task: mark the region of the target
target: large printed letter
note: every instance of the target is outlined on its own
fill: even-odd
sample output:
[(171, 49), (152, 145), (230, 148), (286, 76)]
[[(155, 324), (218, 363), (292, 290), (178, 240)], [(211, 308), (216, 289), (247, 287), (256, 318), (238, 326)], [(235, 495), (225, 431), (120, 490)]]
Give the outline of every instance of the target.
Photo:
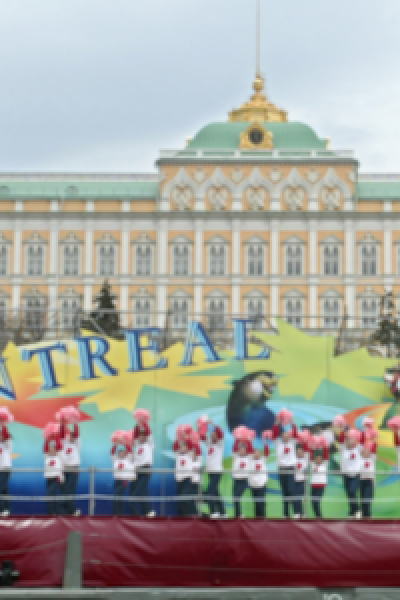
[[(128, 330), (125, 331), (125, 336), (127, 341), (129, 361), (129, 372), (143, 370), (145, 369), (142, 360), (142, 353), (146, 350), (151, 350), (156, 356), (159, 352), (159, 347), (157, 339), (153, 337), (150, 337), (149, 344), (148, 346), (140, 346), (140, 337), (143, 335), (161, 334), (161, 330), (156, 327), (149, 327), (151, 328)], [(154, 369), (163, 368), (167, 367), (168, 363), (164, 357), (160, 357), (156, 365), (149, 368)]]
[[(103, 338), (96, 336), (90, 336), (88, 337), (80, 337), (74, 338), (77, 344), (81, 371), (81, 379), (85, 380), (97, 378), (94, 371), (94, 364), (100, 370), (102, 374), (113, 376), (119, 372), (111, 366), (103, 356), (109, 351), (109, 342)], [(91, 349), (91, 342), (94, 342), (94, 350)]]
[(248, 319), (232, 319), (234, 326), (234, 332), (235, 358), (236, 360), (255, 359), (267, 359), (270, 357), (269, 348), (262, 349), (258, 355), (254, 357), (249, 357), (248, 355), (247, 330), (246, 323), (252, 323), (252, 320)]
[(49, 390), (60, 387), (60, 385), (57, 381), (54, 369), (54, 366), (51, 359), (51, 351), (56, 350), (67, 353), (67, 348), (65, 344), (58, 343), (51, 346), (32, 349), (25, 348), (21, 349), (21, 359), (26, 362), (29, 362), (34, 355), (38, 356), (41, 373), (43, 381), (42, 390)]
[(205, 353), (207, 362), (215, 362), (220, 360), (211, 343), (201, 323), (193, 321), (189, 323), (186, 338), (183, 358), (181, 362), (181, 366), (190, 366), (192, 363), (193, 351), (195, 347), (201, 347)]
[(4, 386), (6, 387), (0, 386), (0, 395), (9, 400), (15, 400), (16, 396), (13, 388), (12, 383), (9, 377), (5, 364), (6, 359), (0, 357), (0, 375)]

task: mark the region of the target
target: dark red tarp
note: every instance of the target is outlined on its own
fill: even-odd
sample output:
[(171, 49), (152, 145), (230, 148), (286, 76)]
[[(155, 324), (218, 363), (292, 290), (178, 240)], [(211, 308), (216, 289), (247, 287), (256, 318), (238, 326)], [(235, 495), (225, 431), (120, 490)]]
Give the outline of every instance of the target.
[(145, 520), (126, 518), (16, 518), (0, 520), (0, 560), (12, 560), (21, 574), (18, 586), (60, 586), (62, 582), (67, 535), (68, 531), (81, 531), (83, 547), (83, 580), (85, 586), (101, 587), (108, 586), (180, 586), (197, 587), (220, 586), (271, 586), (352, 587), (379, 586), (400, 587), (400, 521), (339, 521), (229, 520), (161, 519)]

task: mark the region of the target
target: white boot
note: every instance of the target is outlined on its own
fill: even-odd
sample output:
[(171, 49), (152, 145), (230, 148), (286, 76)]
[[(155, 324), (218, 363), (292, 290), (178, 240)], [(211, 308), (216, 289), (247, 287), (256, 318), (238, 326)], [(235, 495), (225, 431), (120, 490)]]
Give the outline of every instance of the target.
[(154, 511), (149, 511), (151, 512), (147, 513), (147, 517), (150, 518), (154, 518), (156, 516), (156, 512), (153, 510)]
[(361, 519), (362, 515), (361, 511), (357, 511), (355, 514), (355, 518), (357, 519)]
[(293, 517), (293, 519), (300, 519), (300, 516), (302, 515), (298, 514), (294, 514)]

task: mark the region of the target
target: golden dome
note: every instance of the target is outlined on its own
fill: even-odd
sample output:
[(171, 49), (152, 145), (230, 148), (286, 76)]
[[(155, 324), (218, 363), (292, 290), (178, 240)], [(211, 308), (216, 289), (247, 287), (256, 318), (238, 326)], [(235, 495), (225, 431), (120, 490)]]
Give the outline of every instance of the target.
[(238, 109), (232, 110), (229, 114), (229, 121), (234, 122), (252, 122), (256, 121), (261, 122), (287, 122), (287, 112), (278, 108), (273, 104), (269, 102), (267, 98), (263, 92), (264, 88), (264, 80), (260, 74), (258, 73), (255, 78), (253, 84), (254, 93), (249, 101), (245, 103)]

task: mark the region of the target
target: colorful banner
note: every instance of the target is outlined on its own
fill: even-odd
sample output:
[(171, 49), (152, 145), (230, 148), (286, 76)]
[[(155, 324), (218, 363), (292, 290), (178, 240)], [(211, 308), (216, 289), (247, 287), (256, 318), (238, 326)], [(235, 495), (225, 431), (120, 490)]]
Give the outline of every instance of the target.
[[(258, 435), (273, 424), (276, 413), (283, 407), (290, 409), (298, 426), (327, 428), (335, 415), (344, 413), (349, 423), (359, 426), (364, 415), (372, 416), (379, 433), (379, 447), (377, 468), (385, 473), (377, 476), (376, 499), (373, 510), (374, 516), (398, 516), (400, 493), (396, 451), (391, 431), (386, 428), (386, 420), (397, 412), (397, 407), (383, 379), (385, 369), (394, 365), (396, 360), (371, 356), (365, 348), (334, 358), (334, 338), (308, 335), (280, 320), (278, 334), (253, 331), (246, 332), (246, 321), (236, 320), (234, 328), (235, 339), (231, 349), (214, 348), (200, 324), (191, 323), (187, 343), (178, 342), (159, 353), (155, 330), (129, 331), (121, 341), (85, 332), (78, 338), (19, 347), (9, 343), (0, 360), (0, 403), (9, 407), (16, 420), (10, 427), (13, 437), (13, 463), (15, 467), (43, 467), (42, 429), (61, 407), (73, 404), (81, 410), (82, 467), (111, 468), (110, 437), (115, 429), (131, 429), (134, 424), (132, 412), (135, 408), (147, 408), (151, 413), (151, 425), (156, 445), (155, 468), (173, 468), (172, 446), (177, 426), (184, 423), (195, 426), (197, 418), (206, 413), (225, 431), (225, 468), (230, 469), (234, 427), (242, 424), (255, 429)], [(324, 516), (346, 516), (347, 512), (341, 478), (331, 475), (323, 504)], [(10, 488), (13, 495), (44, 494), (43, 475), (13, 473)], [(155, 474), (151, 477), (150, 494), (156, 496), (174, 493), (174, 476)], [(276, 476), (271, 476), (268, 486), (268, 516), (281, 516), (280, 492)], [(95, 493), (112, 494), (112, 474), (98, 473), (95, 482)], [(225, 474), (219, 490), (227, 499), (228, 513), (232, 513), (232, 484), (230, 474)], [(12, 509), (17, 513), (45, 512), (42, 504), (15, 502)], [(110, 511), (111, 503), (102, 499), (96, 503), (96, 513), (103, 514)], [(88, 475), (81, 475), (78, 493), (89, 493)], [(267, 466), (270, 471), (277, 471), (273, 444)], [(156, 507), (167, 514), (175, 511), (171, 502)], [(244, 515), (253, 516), (252, 502), (244, 503)], [(331, 469), (337, 468), (337, 456), (332, 454)], [(81, 501), (81, 508), (87, 513), (88, 503)]]

